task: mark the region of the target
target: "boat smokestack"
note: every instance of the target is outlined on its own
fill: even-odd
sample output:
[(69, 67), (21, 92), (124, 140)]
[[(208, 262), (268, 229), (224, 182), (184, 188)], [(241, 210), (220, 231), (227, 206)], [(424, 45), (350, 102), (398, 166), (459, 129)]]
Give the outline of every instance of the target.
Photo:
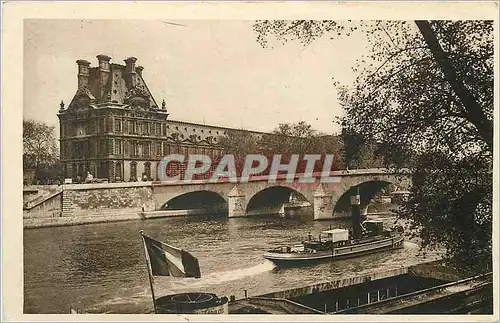
[(361, 237), (362, 231), (361, 223), (360, 202), (360, 198), (359, 187), (357, 187), (356, 194), (356, 195), (351, 196), (351, 218), (354, 238), (358, 238)]

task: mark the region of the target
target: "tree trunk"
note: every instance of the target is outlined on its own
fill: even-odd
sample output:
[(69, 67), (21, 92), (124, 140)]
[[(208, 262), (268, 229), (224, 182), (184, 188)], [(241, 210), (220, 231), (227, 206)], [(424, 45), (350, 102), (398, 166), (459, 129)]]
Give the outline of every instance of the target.
[(452, 64), (447, 55), (443, 50), (438, 41), (428, 21), (423, 21), (417, 20), (415, 22), (419, 29), (432, 54), (436, 60), (444, 75), (444, 77), (451, 87), (465, 108), (468, 120), (476, 127), (491, 152), (493, 149), (493, 124), (486, 116), (481, 106), (478, 102), (461, 81), (457, 77), (455, 68)]

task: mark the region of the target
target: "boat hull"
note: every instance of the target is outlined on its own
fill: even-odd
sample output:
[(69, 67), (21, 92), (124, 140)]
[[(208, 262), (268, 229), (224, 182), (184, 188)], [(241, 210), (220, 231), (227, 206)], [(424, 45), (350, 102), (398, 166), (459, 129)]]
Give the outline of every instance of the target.
[(293, 252), (287, 253), (269, 252), (264, 254), (264, 258), (270, 260), (280, 267), (302, 265), (320, 262), (356, 257), (377, 252), (403, 248), (404, 236), (400, 236), (398, 237), (386, 238), (366, 243), (349, 245), (350, 246), (341, 247), (326, 251), (320, 251), (313, 253), (295, 253)]

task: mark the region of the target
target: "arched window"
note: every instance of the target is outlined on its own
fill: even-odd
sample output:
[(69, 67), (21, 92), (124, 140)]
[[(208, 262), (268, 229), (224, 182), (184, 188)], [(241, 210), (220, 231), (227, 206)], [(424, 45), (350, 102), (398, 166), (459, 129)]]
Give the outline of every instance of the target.
[(151, 179), (151, 164), (148, 160), (148, 162), (145, 162), (144, 167), (144, 172), (148, 179), (148, 180)]
[(130, 181), (137, 181), (137, 162), (133, 161), (130, 164)]
[(119, 162), (118, 161), (115, 165), (115, 180), (118, 181), (122, 181), (122, 164)]
[(78, 174), (77, 164), (76, 166), (76, 164), (72, 164), (71, 170), (71, 174), (73, 179), (77, 179), (76, 178)]

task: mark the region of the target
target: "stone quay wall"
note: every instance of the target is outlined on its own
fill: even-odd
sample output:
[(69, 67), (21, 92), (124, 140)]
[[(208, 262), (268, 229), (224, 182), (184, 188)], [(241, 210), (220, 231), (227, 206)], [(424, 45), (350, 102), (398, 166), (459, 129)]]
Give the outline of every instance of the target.
[(155, 207), (151, 182), (141, 182), (139, 183), (79, 184), (63, 185), (60, 189), (59, 193), (47, 199), (42, 199), (37, 203), (32, 203), (23, 209), (23, 220), (25, 228), (32, 228), (56, 226), (62, 226), (120, 221), (141, 219), (141, 211), (153, 211)]
[(92, 185), (80, 185), (73, 187), (65, 187), (63, 190), (63, 197), (62, 216), (101, 216), (105, 214), (114, 214), (118, 215), (123, 214), (132, 213), (136, 214), (144, 210), (154, 210), (155, 206), (154, 203), (152, 187), (150, 183), (145, 182), (134, 185), (126, 184), (128, 185), (112, 184), (104, 185), (100, 184)]

